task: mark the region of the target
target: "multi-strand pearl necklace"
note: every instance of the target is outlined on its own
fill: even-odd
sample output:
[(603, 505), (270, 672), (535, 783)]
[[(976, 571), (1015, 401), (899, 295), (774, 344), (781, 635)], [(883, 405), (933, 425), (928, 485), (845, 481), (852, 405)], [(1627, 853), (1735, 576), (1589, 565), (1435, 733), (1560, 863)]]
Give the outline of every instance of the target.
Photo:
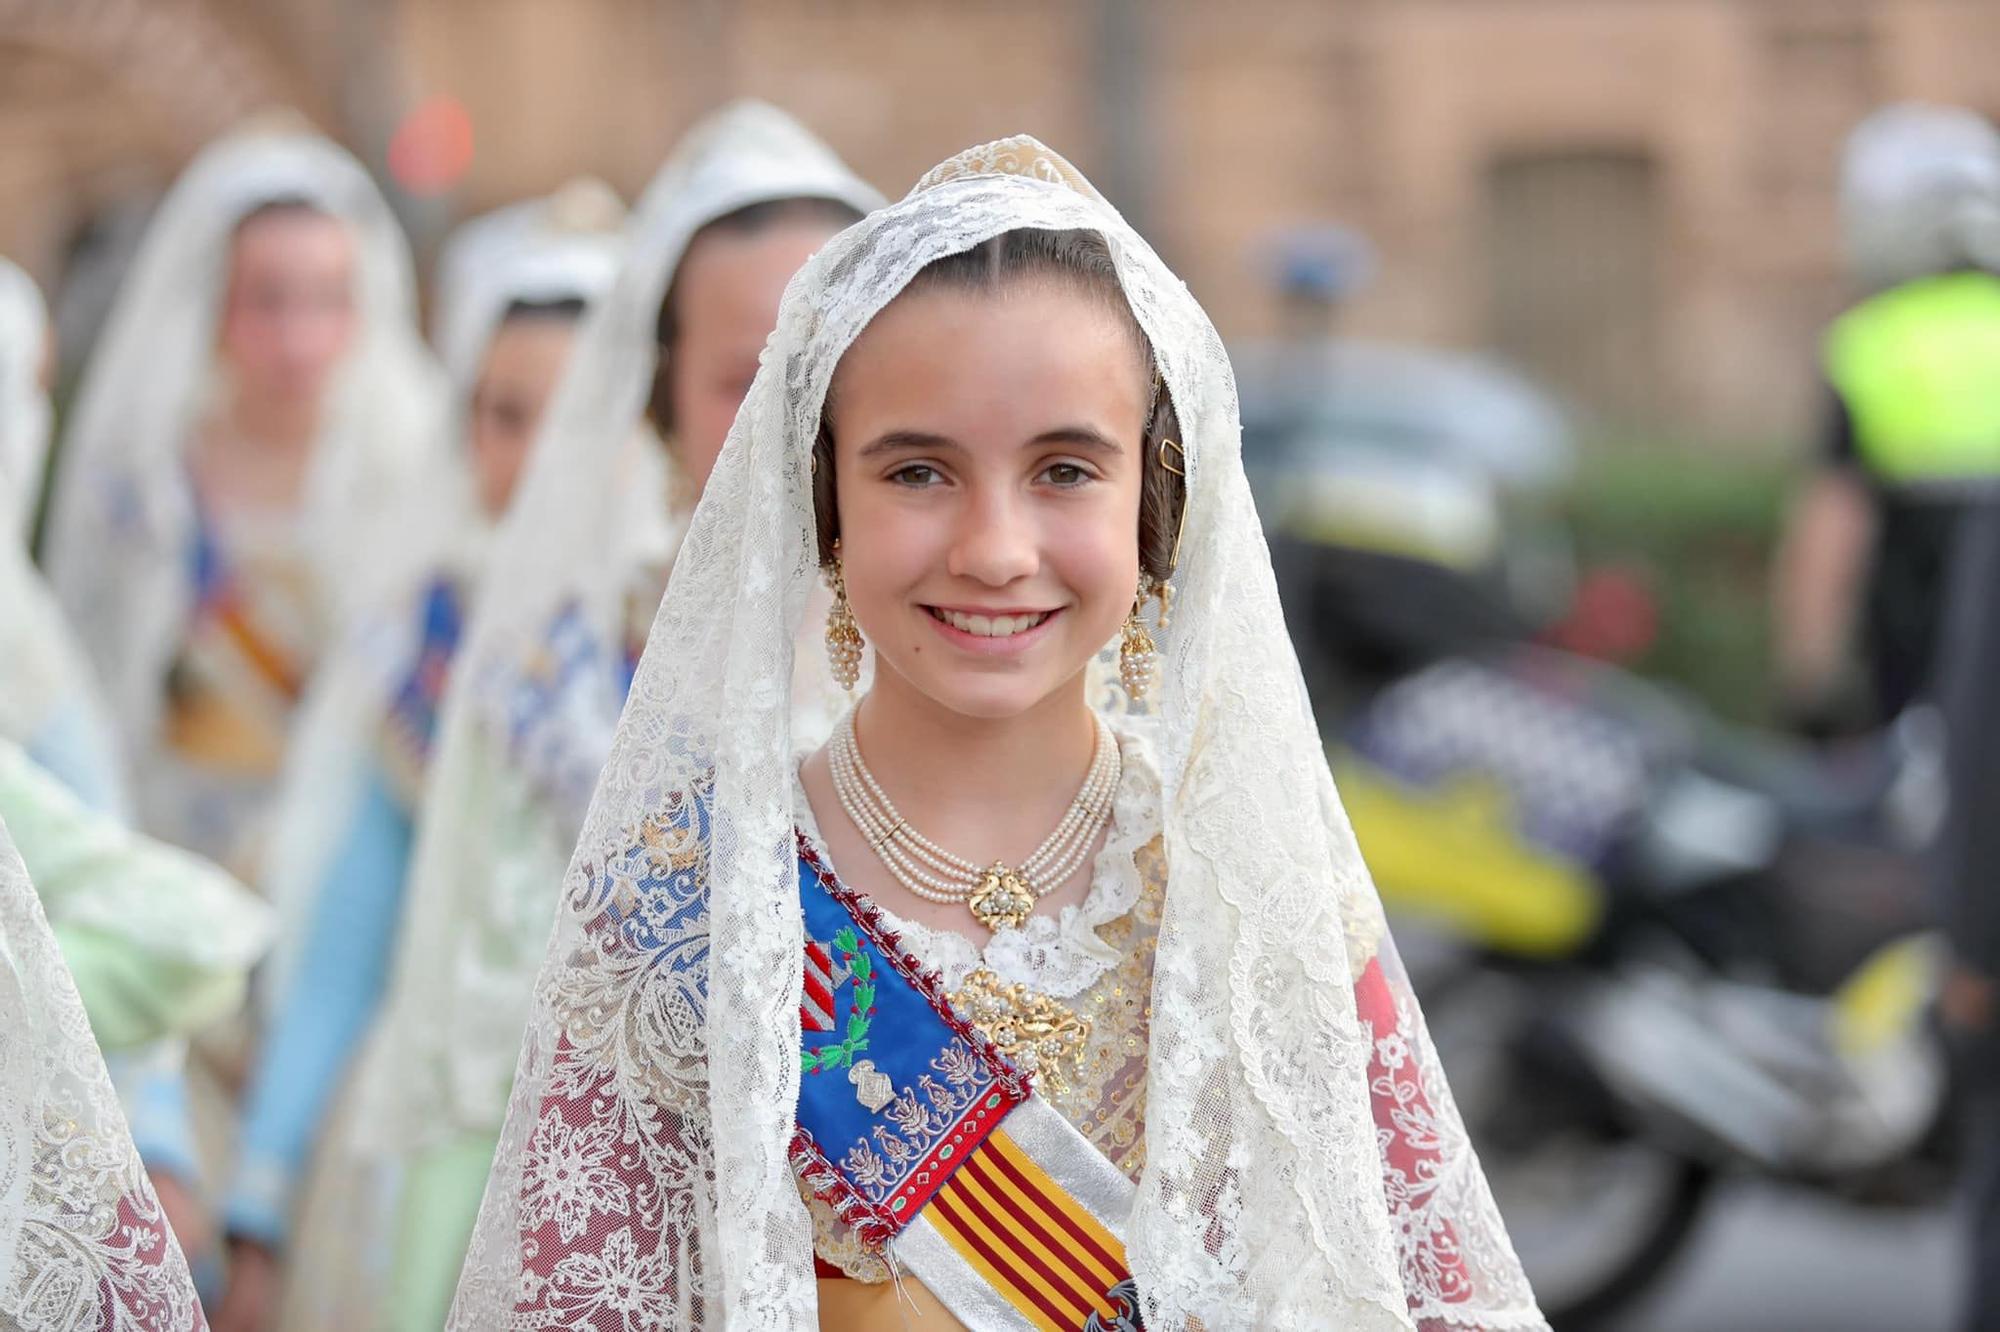
[(861, 758), (851, 711), (838, 727), (829, 746), (830, 771), (835, 791), (844, 811), (897, 881), (921, 898), (937, 903), (964, 904), (989, 929), (1015, 928), (1024, 923), (1040, 898), (1067, 881), (1087, 856), (1109, 817), (1122, 774), (1122, 758), (1117, 741), (1101, 718), (1096, 718), (1096, 742), (1091, 764), (1079, 792), (1050, 836), (1015, 869), (999, 862), (983, 867), (945, 850), (916, 831), (898, 811)]

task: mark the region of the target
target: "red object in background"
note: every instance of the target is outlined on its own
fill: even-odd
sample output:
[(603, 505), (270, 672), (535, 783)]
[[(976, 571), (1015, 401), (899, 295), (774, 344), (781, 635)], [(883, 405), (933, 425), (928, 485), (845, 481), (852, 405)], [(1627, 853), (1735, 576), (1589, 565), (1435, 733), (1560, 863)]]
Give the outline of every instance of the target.
[(474, 148), (472, 119), (461, 102), (447, 94), (425, 98), (403, 120), (390, 139), (387, 167), (398, 186), (414, 196), (429, 197), (449, 192), (464, 177), (472, 161)]
[(1617, 566), (1590, 571), (1579, 583), (1569, 614), (1548, 632), (1546, 639), (1553, 646), (1580, 655), (1627, 666), (1642, 658), (1656, 644), (1659, 632), (1659, 614), (1650, 579), (1645, 570), (1631, 566)]

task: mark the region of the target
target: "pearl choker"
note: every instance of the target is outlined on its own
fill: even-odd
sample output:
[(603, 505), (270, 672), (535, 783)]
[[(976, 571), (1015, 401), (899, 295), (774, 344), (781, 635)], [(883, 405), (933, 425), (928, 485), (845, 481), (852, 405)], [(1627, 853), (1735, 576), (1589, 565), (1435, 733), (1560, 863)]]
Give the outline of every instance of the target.
[(845, 813), (895, 879), (923, 900), (964, 904), (988, 930), (1016, 929), (1028, 919), (1039, 899), (1068, 880), (1087, 856), (1109, 818), (1122, 773), (1122, 756), (1115, 738), (1102, 718), (1096, 718), (1097, 737), (1091, 764), (1081, 788), (1055, 829), (1016, 869), (998, 861), (983, 867), (945, 850), (916, 831), (897, 810), (861, 758), (851, 711), (834, 733), (828, 751), (834, 789)]

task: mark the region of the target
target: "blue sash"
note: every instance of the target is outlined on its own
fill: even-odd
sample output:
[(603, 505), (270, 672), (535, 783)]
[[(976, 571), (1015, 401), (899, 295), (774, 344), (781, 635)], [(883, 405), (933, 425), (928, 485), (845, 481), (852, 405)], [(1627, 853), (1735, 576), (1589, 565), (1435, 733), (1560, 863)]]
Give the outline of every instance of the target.
[(791, 1158), (802, 1179), (872, 1249), (889, 1251), (970, 1327), (1048, 1332), (1136, 1332), (1141, 1323), (1121, 1235), (1134, 1191), (1131, 1183), (1050, 1106), (1034, 1096), (1030, 1078), (953, 1008), (937, 979), (888, 932), (871, 902), (841, 885), (801, 833), (798, 875), (806, 942), (801, 1007), (801, 1086)]

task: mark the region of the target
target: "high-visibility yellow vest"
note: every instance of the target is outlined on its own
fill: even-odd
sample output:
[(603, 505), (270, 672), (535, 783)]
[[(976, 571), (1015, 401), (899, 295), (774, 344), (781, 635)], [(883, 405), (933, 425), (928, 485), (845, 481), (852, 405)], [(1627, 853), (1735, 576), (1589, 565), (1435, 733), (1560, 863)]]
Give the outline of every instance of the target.
[(1825, 339), (1824, 358), (1827, 376), (1847, 407), (1859, 459), (1875, 475), (1889, 484), (1914, 486), (2000, 479), (2000, 276), (1968, 270), (1919, 279), (1874, 296), (1837, 319)]

